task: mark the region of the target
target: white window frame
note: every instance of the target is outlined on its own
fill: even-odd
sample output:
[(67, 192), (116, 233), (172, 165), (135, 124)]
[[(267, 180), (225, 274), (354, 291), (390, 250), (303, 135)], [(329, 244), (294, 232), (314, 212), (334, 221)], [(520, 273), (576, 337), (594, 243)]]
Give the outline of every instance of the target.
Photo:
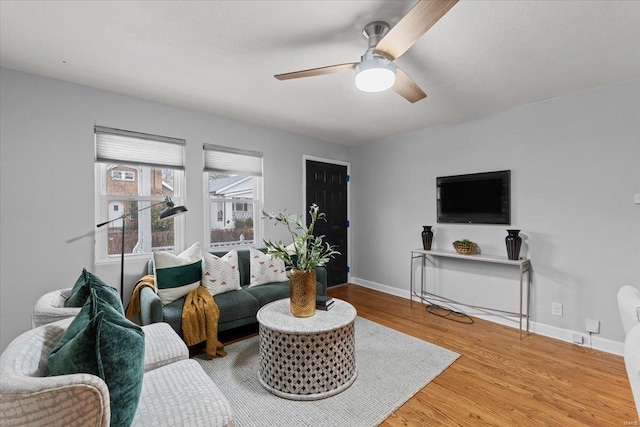
[[(209, 193), (209, 172), (204, 172), (204, 202), (205, 208), (204, 229), (205, 235), (203, 241), (208, 251), (222, 251), (234, 249), (245, 249), (251, 247), (263, 247), (263, 220), (261, 214), (263, 210), (263, 181), (262, 177), (253, 177), (256, 179), (254, 191), (254, 199), (240, 198), (220, 198), (212, 197)], [(211, 208), (212, 202), (219, 203), (240, 203), (253, 204), (254, 212), (254, 243), (228, 243), (214, 244), (211, 240), (211, 225), (210, 221), (212, 212)], [(213, 212), (216, 216), (218, 212)]]
[[(255, 179), (254, 186), (254, 199), (238, 197), (220, 198), (212, 197), (209, 191), (209, 171), (206, 167), (206, 159), (205, 162), (205, 169), (203, 173), (204, 203), (204, 237), (203, 241), (208, 251), (218, 251), (222, 252), (234, 249), (245, 249), (251, 247), (263, 247), (263, 224), (262, 213), (264, 204), (263, 195), (263, 189), (264, 181), (262, 175), (245, 174), (241, 171), (232, 170), (228, 171), (230, 174), (243, 175), (250, 175)], [(217, 244), (211, 241), (211, 215), (215, 214), (217, 218), (217, 212), (212, 212), (211, 207), (213, 203), (230, 203), (234, 204), (239, 203), (249, 204), (253, 205), (254, 218), (253, 225), (254, 234), (253, 243), (234, 243), (224, 242)], [(262, 160), (262, 153), (240, 150), (227, 147), (208, 145), (204, 145), (204, 150), (211, 149), (217, 149), (235, 154), (259, 155)]]
[[(157, 203), (164, 201), (166, 196), (107, 195), (107, 189), (108, 163), (102, 163), (97, 160), (94, 164), (95, 181), (95, 198), (94, 202), (95, 212), (95, 222), (98, 224), (109, 220), (109, 204), (114, 201), (120, 201), (124, 202), (131, 201)], [(120, 163), (114, 159), (111, 164), (125, 164), (129, 167), (136, 168), (136, 172), (139, 178), (141, 167), (174, 169), (173, 184), (173, 194), (171, 198), (175, 205), (185, 205), (185, 178), (184, 170), (168, 166), (138, 164), (124, 162)], [(115, 264), (120, 263), (121, 253), (109, 255), (108, 250), (108, 231), (110, 227), (106, 226), (97, 229), (95, 235), (95, 264)], [(174, 252), (179, 252), (185, 248), (186, 223), (185, 215), (180, 215), (173, 218), (174, 222)], [(146, 260), (151, 258), (152, 252), (125, 253), (126, 260)], [(137, 215), (150, 215), (151, 209), (141, 211)], [(121, 130), (122, 134), (145, 135)], [(106, 129), (96, 126), (96, 131)], [(154, 137), (152, 134), (147, 136)]]

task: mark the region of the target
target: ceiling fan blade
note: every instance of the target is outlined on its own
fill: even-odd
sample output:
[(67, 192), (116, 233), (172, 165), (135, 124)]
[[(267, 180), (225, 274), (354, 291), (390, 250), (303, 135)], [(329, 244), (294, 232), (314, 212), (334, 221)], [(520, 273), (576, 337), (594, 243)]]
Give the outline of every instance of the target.
[(353, 70), (358, 65), (357, 61), (356, 63), (348, 63), (329, 66), (316, 68), (281, 74), (275, 75), (274, 77), (279, 80), (286, 80), (306, 77), (322, 75), (340, 72)]
[(396, 77), (395, 82), (392, 88), (395, 92), (399, 94), (409, 101), (409, 102), (414, 103), (426, 97), (427, 96), (413, 80), (403, 71), (398, 67), (396, 70)]
[(430, 28), (456, 4), (459, 0), (420, 0), (382, 39), (375, 47), (374, 53), (381, 55), (390, 60), (394, 60), (399, 57), (404, 53)]

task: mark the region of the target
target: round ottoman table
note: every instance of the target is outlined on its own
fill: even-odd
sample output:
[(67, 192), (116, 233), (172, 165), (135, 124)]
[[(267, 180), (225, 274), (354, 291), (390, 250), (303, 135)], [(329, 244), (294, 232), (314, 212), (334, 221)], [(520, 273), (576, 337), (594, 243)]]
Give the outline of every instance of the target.
[(257, 318), (259, 325), (260, 364), (258, 375), (260, 383), (270, 392), (278, 396), (294, 400), (313, 400), (325, 398), (337, 394), (349, 387), (357, 377), (355, 350), (354, 323), (357, 314), (355, 308), (347, 302), (334, 298), (335, 302), (332, 308), (327, 311), (317, 310), (314, 316), (303, 318), (294, 317), (290, 312), (290, 299), (283, 299), (267, 304), (258, 311)]

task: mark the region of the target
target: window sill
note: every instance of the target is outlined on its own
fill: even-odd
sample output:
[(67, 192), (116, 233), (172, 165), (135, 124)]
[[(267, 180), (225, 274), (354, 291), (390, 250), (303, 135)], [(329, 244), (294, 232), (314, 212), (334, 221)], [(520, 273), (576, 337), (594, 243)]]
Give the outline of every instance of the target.
[(255, 243), (232, 244), (231, 245), (209, 246), (208, 251), (211, 252), (221, 252), (234, 250), (248, 250), (251, 248), (259, 248), (264, 247), (264, 245), (260, 245), (254, 242)]
[[(153, 253), (149, 253), (131, 254), (125, 254), (124, 262), (133, 261), (147, 261), (153, 258)], [(106, 258), (95, 259), (95, 265), (111, 265), (120, 264), (121, 260), (121, 255), (116, 255), (114, 256), (110, 256)]]

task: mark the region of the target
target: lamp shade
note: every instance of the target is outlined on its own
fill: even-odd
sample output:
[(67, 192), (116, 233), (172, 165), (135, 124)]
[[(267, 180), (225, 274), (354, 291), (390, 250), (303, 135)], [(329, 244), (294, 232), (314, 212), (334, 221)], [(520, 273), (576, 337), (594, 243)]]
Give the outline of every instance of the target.
[(380, 92), (391, 88), (395, 82), (396, 64), (383, 58), (374, 56), (374, 57), (365, 58), (356, 68), (356, 72), (355, 83), (357, 88), (366, 92)]
[(165, 207), (159, 214), (159, 219), (168, 219), (184, 213), (188, 211), (185, 206), (175, 206), (171, 199), (168, 197), (166, 197), (165, 202)]
[(160, 212), (159, 217), (161, 219), (168, 219), (183, 213), (187, 212), (187, 208), (183, 206), (177, 206), (171, 208), (167, 207)]

